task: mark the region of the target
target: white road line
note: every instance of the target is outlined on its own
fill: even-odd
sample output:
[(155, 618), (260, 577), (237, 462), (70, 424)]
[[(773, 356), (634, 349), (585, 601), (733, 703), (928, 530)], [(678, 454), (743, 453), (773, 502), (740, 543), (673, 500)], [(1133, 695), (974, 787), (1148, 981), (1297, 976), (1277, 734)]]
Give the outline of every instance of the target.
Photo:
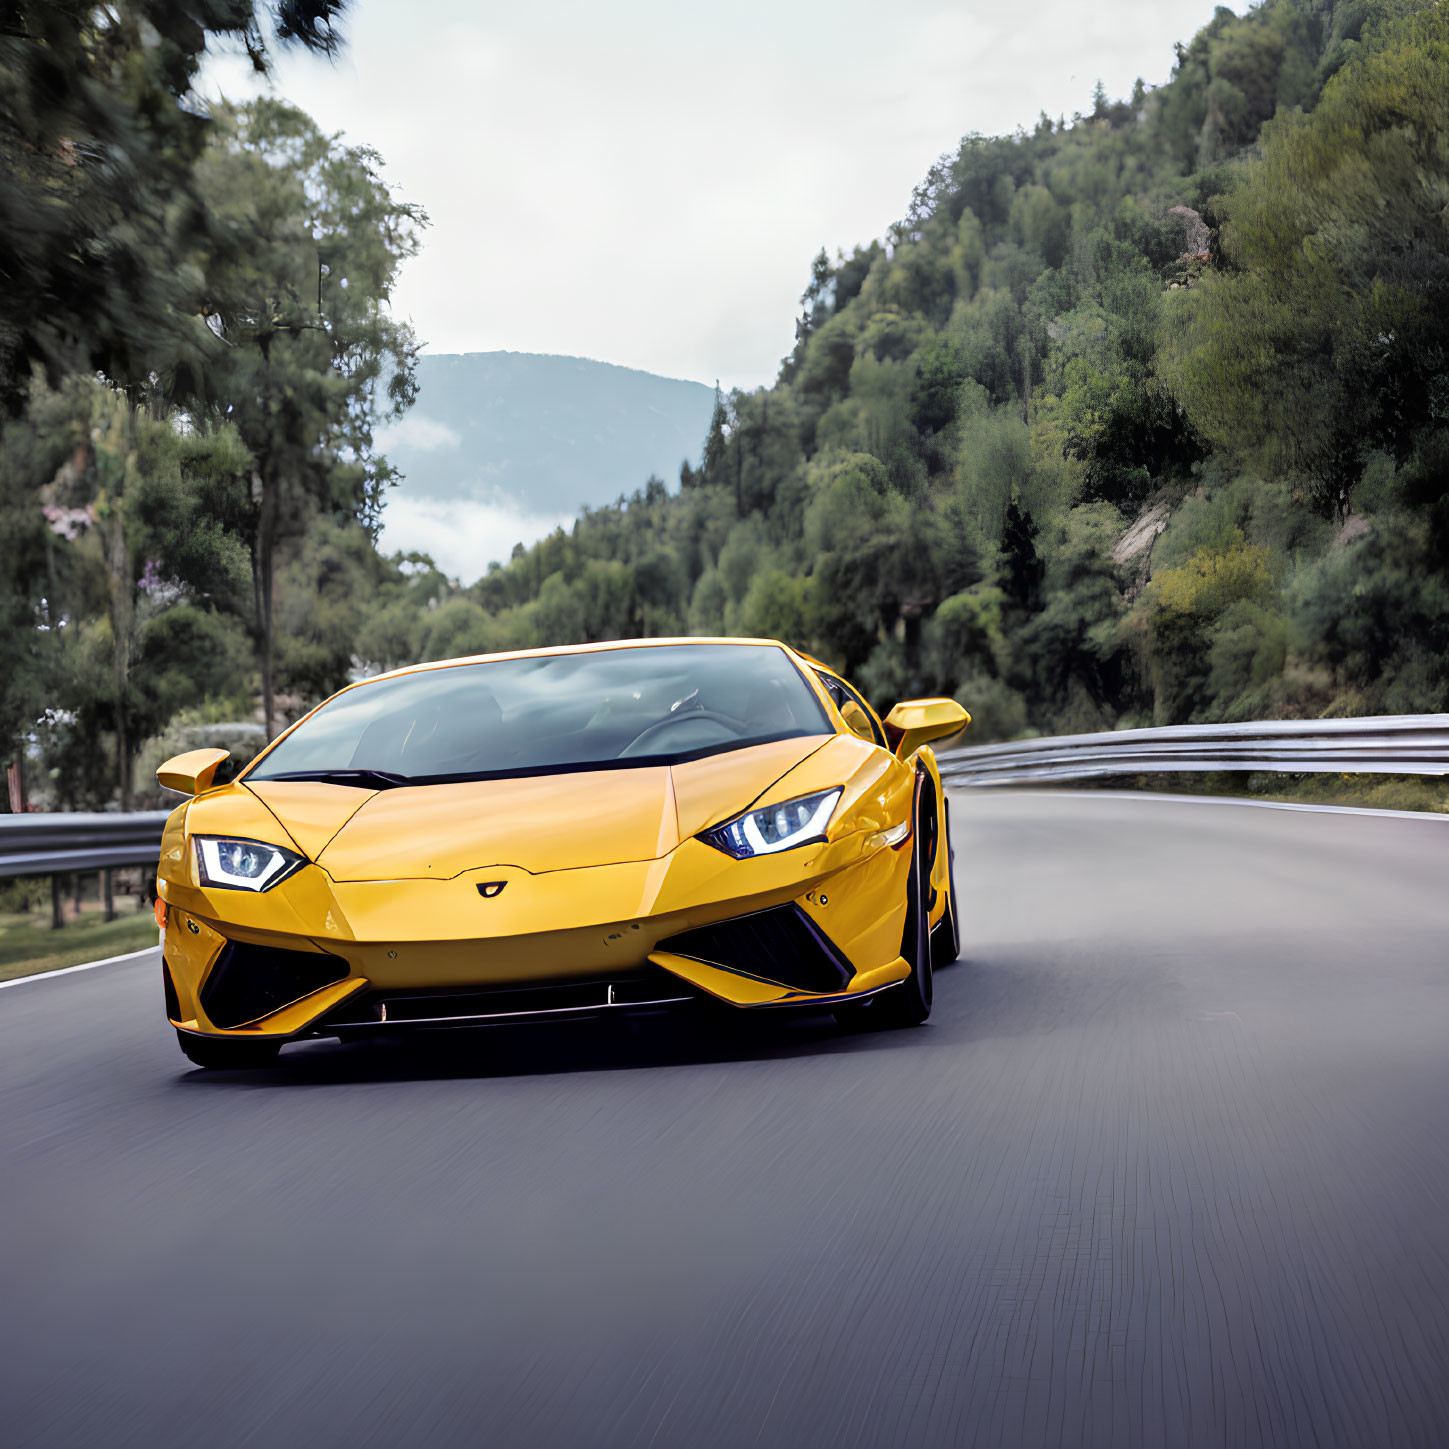
[(0, 990), (32, 982), (87, 971), (100, 967), (136, 959), (158, 950), (159, 946), (120, 955), (49, 971), (22, 976), (0, 982)]
[(1300, 802), (1275, 801), (1219, 796), (1163, 793), (1147, 791), (1070, 790), (1004, 786), (954, 786), (947, 781), (947, 790), (964, 797), (976, 793), (999, 795), (1015, 793), (1040, 797), (1082, 799), (1108, 799), (1227, 805), (1306, 812), (1328, 813), (1383, 818), (1449, 822), (1449, 813), (1413, 811)]

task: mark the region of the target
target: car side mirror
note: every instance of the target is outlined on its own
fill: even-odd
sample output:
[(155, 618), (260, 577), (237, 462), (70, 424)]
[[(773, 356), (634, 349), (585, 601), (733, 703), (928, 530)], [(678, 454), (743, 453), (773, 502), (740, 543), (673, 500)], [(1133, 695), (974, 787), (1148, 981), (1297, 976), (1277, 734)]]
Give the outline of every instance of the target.
[(167, 760), (156, 771), (157, 781), (165, 788), (190, 796), (198, 795), (211, 788), (218, 769), (230, 756), (230, 751), (212, 747), (190, 751)]
[(930, 698), (903, 701), (895, 705), (884, 720), (887, 736), (898, 758), (907, 759), (921, 745), (957, 734), (970, 723), (970, 715), (956, 700), (948, 698)]

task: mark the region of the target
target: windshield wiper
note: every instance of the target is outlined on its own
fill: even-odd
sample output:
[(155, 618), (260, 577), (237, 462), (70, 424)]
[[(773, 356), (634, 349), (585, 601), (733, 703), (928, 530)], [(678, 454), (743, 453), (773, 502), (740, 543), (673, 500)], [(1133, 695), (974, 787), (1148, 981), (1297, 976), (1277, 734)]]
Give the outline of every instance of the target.
[(405, 786), (413, 783), (410, 777), (390, 772), (370, 769), (318, 769), (286, 772), (255, 777), (259, 783), (267, 781), (287, 781), (329, 783), (378, 790)]

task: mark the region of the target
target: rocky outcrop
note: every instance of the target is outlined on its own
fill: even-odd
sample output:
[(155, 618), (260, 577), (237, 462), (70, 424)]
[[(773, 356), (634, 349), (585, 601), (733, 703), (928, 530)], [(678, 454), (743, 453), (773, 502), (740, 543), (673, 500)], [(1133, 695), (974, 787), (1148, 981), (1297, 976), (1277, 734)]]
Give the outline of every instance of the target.
[(1113, 547), (1112, 559), (1121, 568), (1136, 561), (1132, 580), (1127, 590), (1127, 596), (1130, 600), (1139, 594), (1150, 576), (1151, 551), (1156, 539), (1166, 528), (1170, 513), (1170, 504), (1165, 499), (1150, 503), (1128, 528)]
[(1155, 540), (1166, 527), (1170, 511), (1168, 503), (1164, 500), (1151, 504), (1130, 526), (1113, 547), (1113, 561), (1119, 565), (1124, 565), (1137, 556), (1149, 553)]

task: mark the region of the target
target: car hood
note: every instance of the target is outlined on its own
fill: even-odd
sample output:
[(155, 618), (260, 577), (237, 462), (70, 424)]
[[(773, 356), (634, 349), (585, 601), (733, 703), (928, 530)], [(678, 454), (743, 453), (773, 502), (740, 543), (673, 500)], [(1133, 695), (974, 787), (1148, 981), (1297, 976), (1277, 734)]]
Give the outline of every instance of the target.
[(292, 781), (244, 782), (306, 853), (338, 881), (455, 877), (462, 872), (493, 865), (510, 865), (535, 873), (659, 858), (691, 835), (744, 809), (831, 737), (813, 736), (758, 745), (676, 765), (590, 771), (367, 791), (328, 784)]

